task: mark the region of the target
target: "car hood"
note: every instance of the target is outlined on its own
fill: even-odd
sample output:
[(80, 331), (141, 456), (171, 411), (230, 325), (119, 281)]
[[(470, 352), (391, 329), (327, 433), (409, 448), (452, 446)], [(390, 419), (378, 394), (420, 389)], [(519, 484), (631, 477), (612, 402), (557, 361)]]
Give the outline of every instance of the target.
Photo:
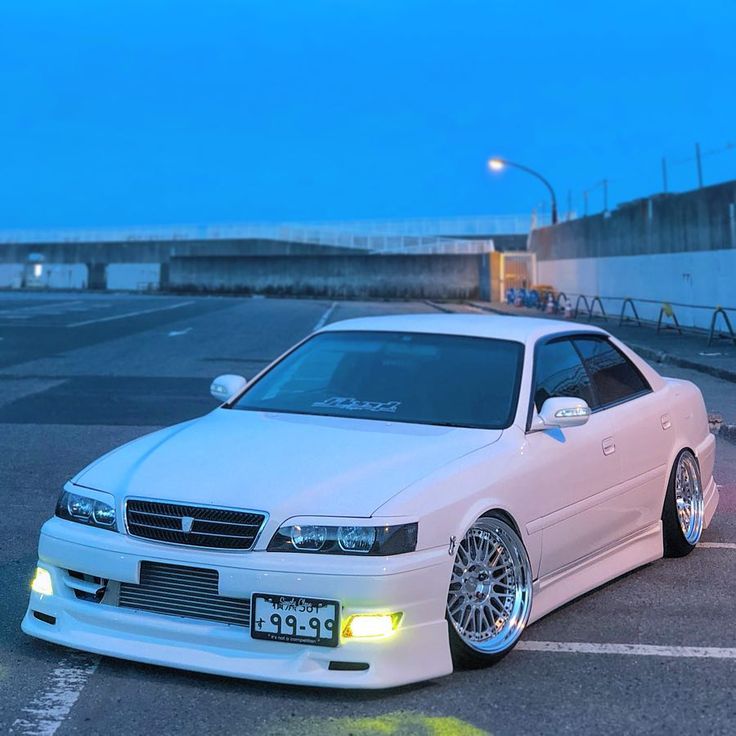
[(144, 436), (112, 451), (87, 467), (74, 480), (75, 484), (112, 493), (121, 498), (129, 496), (266, 511), (279, 520), (302, 515), (368, 517), (392, 496), (445, 464), (499, 439), (502, 431), (406, 424), (362, 419), (307, 416), (224, 409), (218, 409), (204, 417)]

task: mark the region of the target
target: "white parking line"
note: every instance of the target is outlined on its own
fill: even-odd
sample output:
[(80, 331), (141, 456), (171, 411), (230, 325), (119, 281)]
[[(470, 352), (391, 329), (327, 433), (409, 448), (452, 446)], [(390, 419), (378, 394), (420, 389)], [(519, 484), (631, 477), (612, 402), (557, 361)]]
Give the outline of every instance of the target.
[(172, 305), (145, 310), (141, 310), (133, 312), (94, 319), (87, 320), (66, 325), (68, 328), (74, 328), (92, 324), (113, 321), (141, 315), (149, 314), (157, 312), (171, 310), (195, 303), (191, 301), (182, 302)]
[(326, 310), (318, 321), (313, 328), (313, 331), (316, 331), (324, 327), (327, 322), (338, 305), (338, 302), (333, 302), (330, 307)]
[(699, 542), (697, 546), (699, 548), (724, 549), (732, 549), (736, 550), (736, 543), (722, 542)]
[(50, 674), (44, 691), (35, 697), (28, 706), (22, 709), (23, 716), (15, 720), (11, 729), (13, 733), (28, 736), (53, 736), (79, 698), (81, 692), (90, 677), (95, 672), (100, 659), (94, 656), (80, 653), (72, 653), (61, 661)]
[(80, 304), (82, 304), (82, 300), (61, 301), (45, 300), (40, 304), (25, 305), (21, 304), (16, 306), (0, 309), (0, 314), (5, 315), (9, 313), (14, 313), (18, 311), (46, 311), (50, 310), (50, 314), (57, 311), (59, 307)]
[(704, 647), (674, 646), (665, 646), (641, 644), (598, 643), (578, 642), (563, 642), (522, 640), (516, 646), (516, 650), (555, 653), (603, 654), (670, 657), (683, 658), (736, 659), (736, 648)]

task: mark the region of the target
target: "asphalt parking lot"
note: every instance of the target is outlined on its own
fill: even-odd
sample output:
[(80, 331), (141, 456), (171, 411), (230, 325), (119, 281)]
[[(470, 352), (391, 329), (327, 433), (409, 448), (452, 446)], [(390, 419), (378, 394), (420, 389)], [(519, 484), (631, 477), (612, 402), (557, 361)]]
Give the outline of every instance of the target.
[[(719, 439), (716, 475), (722, 487), (721, 506), (699, 549), (683, 560), (660, 560), (579, 599), (531, 626), (517, 649), (492, 670), (461, 672), (443, 679), (387, 692), (328, 691), (231, 680), (79, 654), (23, 636), (19, 627), (35, 562), (38, 528), (51, 513), (63, 481), (87, 463), (118, 444), (159, 427), (203, 414), (215, 406), (207, 390), (213, 376), (227, 372), (251, 375), (318, 324), (361, 315), (433, 310), (423, 303), (341, 302), (244, 298), (136, 296), (97, 294), (0, 294), (0, 498), (4, 501), (0, 522), (0, 731), (17, 734), (282, 734), (475, 734), (644, 733), (733, 734), (736, 726), (736, 446)], [(734, 402), (735, 384), (680, 369), (664, 371), (702, 383), (710, 411)]]

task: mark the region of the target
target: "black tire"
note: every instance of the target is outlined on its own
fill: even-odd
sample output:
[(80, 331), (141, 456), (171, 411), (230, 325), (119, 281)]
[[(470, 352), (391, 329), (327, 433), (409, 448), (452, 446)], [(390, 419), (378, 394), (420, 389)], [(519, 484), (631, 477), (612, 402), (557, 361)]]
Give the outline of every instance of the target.
[[(671, 471), (662, 512), (663, 541), (665, 557), (675, 558), (687, 556), (696, 546), (702, 531), (702, 516), (703, 512), (702, 487), (698, 462), (694, 454), (688, 449), (684, 449), (678, 455)], [(696, 488), (694, 495), (697, 497), (693, 503), (693, 523), (687, 527), (687, 534), (683, 527), (683, 522), (678, 512), (677, 495), (677, 487), (678, 472), (682, 472), (683, 466), (688, 478)]]
[[(452, 659), (456, 668), (473, 669), (491, 666), (499, 661), (512, 650), (524, 629), (531, 609), (532, 575), (528, 556), (522, 540), (514, 528), (504, 519), (497, 516), (483, 516), (474, 523), (458, 546), (449, 589), (446, 613)], [(477, 634), (467, 631), (471, 622), (467, 620), (465, 628), (456, 618), (463, 618), (459, 610), (475, 607), (487, 612), (485, 619), (479, 614)], [(507, 619), (494, 635), (488, 634), (489, 627), (482, 623), (495, 613), (498, 618), (493, 619), (498, 623)], [(499, 612), (491, 606), (491, 598), (503, 609)], [(503, 592), (513, 580), (513, 593)], [(486, 545), (487, 554), (478, 545), (478, 540)], [(479, 637), (476, 643), (469, 643), (469, 639), (475, 635)], [(482, 566), (482, 558), (489, 562), (487, 567)], [(470, 560), (468, 555), (474, 552), (477, 556)]]

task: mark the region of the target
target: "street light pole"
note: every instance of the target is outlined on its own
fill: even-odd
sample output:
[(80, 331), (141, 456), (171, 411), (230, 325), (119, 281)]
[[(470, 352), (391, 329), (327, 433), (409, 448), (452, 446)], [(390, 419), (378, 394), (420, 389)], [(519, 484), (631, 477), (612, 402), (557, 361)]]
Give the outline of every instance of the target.
[(542, 182), (549, 192), (551, 200), (551, 214), (552, 224), (557, 224), (558, 220), (558, 212), (556, 195), (554, 190), (549, 181), (540, 173), (526, 166), (508, 160), (504, 158), (494, 157), (489, 160), (488, 164), (490, 169), (496, 171), (500, 171), (506, 166), (519, 169), (533, 176)]

